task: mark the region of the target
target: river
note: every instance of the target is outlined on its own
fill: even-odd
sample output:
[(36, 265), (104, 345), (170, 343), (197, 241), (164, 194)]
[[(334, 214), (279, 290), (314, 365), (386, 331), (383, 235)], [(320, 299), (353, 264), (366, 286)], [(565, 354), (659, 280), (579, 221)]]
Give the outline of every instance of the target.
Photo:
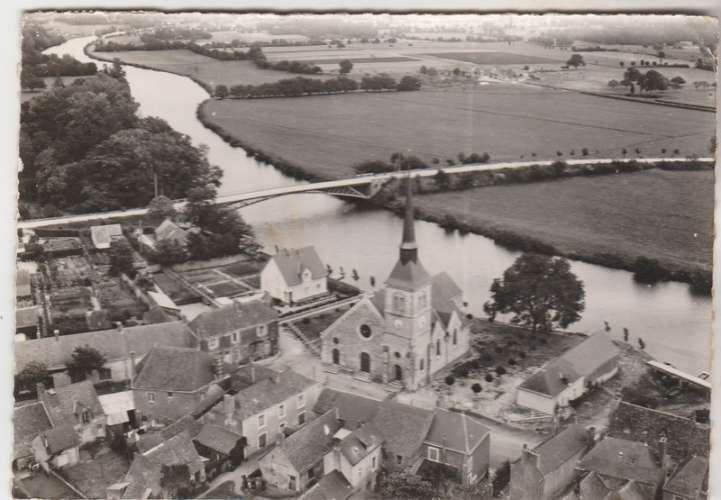
[[(622, 339), (622, 328), (629, 328), (632, 343), (643, 338), (650, 354), (694, 374), (709, 369), (711, 356), (711, 326), (712, 304), (710, 298), (692, 296), (685, 284), (672, 282), (651, 286), (639, 285), (633, 281), (631, 273), (573, 261), (572, 269), (586, 285), (586, 309), (582, 320), (571, 326), (574, 331), (592, 332), (604, 327), (604, 320), (610, 324), (612, 335)], [(356, 206), (326, 195), (304, 194), (280, 198), (244, 208), (241, 212), (246, 221), (253, 225), (261, 242), (271, 251), (276, 245), (294, 247), (314, 245), (322, 258), (337, 274), (342, 266), (350, 282), (369, 290), (371, 275), (381, 284), (396, 261), (401, 233), (401, 219), (387, 211)], [(224, 175), (220, 194), (230, 194), (299, 183), (267, 165), (245, 155), (242, 149), (231, 147), (198, 121), (195, 114), (197, 105), (209, 97), (205, 90), (188, 78), (168, 73), (124, 66), (133, 96), (140, 104), (139, 114), (162, 117), (175, 129), (190, 136), (196, 145), (206, 144), (210, 162), (222, 168)], [(460, 284), (473, 314), (482, 314), (482, 305), (488, 299), (490, 283), (509, 266), (518, 255), (494, 244), (492, 240), (476, 235), (449, 234), (434, 224), (417, 220), (416, 229), (422, 262), (431, 273), (446, 271)], [(93, 37), (72, 39), (45, 52), (71, 55), (85, 62), (92, 61), (83, 52), (83, 48)], [(350, 277), (355, 268), (361, 278), (355, 283)]]

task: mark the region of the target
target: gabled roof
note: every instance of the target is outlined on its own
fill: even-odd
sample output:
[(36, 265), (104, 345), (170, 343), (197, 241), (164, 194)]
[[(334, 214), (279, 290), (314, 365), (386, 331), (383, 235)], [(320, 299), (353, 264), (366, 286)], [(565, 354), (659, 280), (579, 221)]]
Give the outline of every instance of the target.
[(351, 465), (354, 466), (367, 456), (381, 444), (383, 440), (379, 433), (369, 424), (364, 424), (363, 426), (342, 439), (338, 445), (341, 452)]
[(612, 478), (626, 480), (633, 480), (645, 483), (655, 483), (659, 481), (663, 473), (662, 469), (658, 466), (648, 446), (643, 443), (610, 437), (606, 437), (580, 460), (577, 466), (579, 470), (596, 472)]
[(528, 390), (554, 397), (564, 391), (568, 385), (583, 376), (590, 375), (603, 365), (616, 357), (619, 353), (618, 349), (608, 335), (602, 331), (592, 335), (582, 342), (555, 359), (551, 361), (538, 371), (525, 380), (519, 387)]
[(72, 423), (68, 423), (43, 432), (41, 435), (47, 442), (47, 451), (52, 455), (56, 454), (79, 445), (80, 441), (79, 437), (76, 432)]
[(213, 361), (213, 356), (206, 352), (190, 348), (164, 347), (154, 347), (143, 359), (138, 368), (138, 374), (132, 384), (133, 389), (156, 390), (175, 392), (194, 392), (202, 389), (214, 380)]
[(31, 295), (31, 274), (29, 271), (22, 269), (18, 269), (16, 273), (15, 288), (16, 286), (16, 297), (23, 297)]
[(227, 334), (231, 332), (254, 326), (266, 324), (278, 319), (278, 314), (274, 309), (260, 300), (246, 302), (234, 302), (223, 307), (202, 313), (192, 320), (189, 326), (198, 338), (207, 338)]
[(44, 406), (41, 401), (14, 408), (13, 413), (13, 438), (14, 442), (13, 455), (14, 458), (23, 457), (32, 454), (31, 442), (40, 434), (52, 428), (51, 422)]
[(385, 449), (390, 453), (409, 457), (419, 449), (427, 436), (433, 420), (433, 412), (420, 408), (414, 407), (389, 400), (381, 403), (378, 411), (370, 423), (382, 438), (385, 443)]
[(284, 452), (287, 458), (300, 475), (320, 461), (333, 448), (333, 436), (342, 426), (336, 410), (333, 409), (311, 421), (289, 436), (278, 446), (278, 450)]
[(588, 432), (583, 427), (573, 424), (558, 434), (549, 438), (538, 445), (531, 451), (538, 456), (537, 464), (540, 471), (545, 475), (556, 470), (573, 456), (589, 447), (592, 441)]
[(462, 291), (455, 281), (450, 276), (447, 272), (442, 272), (433, 276), (432, 281), (433, 290), (432, 299), (433, 307), (438, 310), (445, 310), (444, 307), (447, 307), (448, 303), (462, 296)]
[(678, 468), (665, 484), (664, 491), (686, 498), (693, 499), (699, 498), (699, 494), (708, 490), (709, 463), (706, 458), (699, 456), (693, 456), (684, 464)]
[(211, 424), (205, 424), (198, 435), (193, 439), (198, 443), (224, 454), (228, 456), (242, 436), (225, 428)]
[(337, 469), (323, 476), (323, 477), (300, 498), (303, 500), (347, 500), (353, 493), (353, 488), (342, 473)]
[(234, 397), (236, 401), (236, 418), (242, 420), (262, 412), (275, 405), (303, 392), (318, 383), (291, 370), (286, 370), (272, 377), (261, 380), (243, 390), (239, 391)]
[(613, 437), (633, 439), (647, 443), (654, 451), (659, 452), (659, 445), (661, 437), (667, 438), (666, 452), (677, 463), (685, 461), (693, 455), (708, 456), (710, 452), (710, 426), (698, 424), (693, 420), (666, 412), (647, 408), (627, 402), (622, 400), (611, 417), (608, 434)]
[(91, 239), (95, 247), (100, 249), (109, 248), (110, 245), (113, 238), (123, 236), (121, 224), (111, 224), (109, 225), (101, 225), (91, 226), (90, 230), (91, 234)]
[(358, 428), (362, 423), (370, 422), (377, 412), (380, 407), (380, 401), (375, 400), (331, 389), (325, 388), (320, 394), (313, 411), (318, 414), (323, 414), (332, 409), (337, 407), (339, 413), (339, 417), (343, 420), (345, 428), (352, 430)]
[(467, 454), (472, 452), (489, 433), (489, 429), (478, 421), (478, 420), (463, 413), (437, 408), (433, 414), (433, 420), (427, 436), (425, 442), (434, 446), (443, 447)]
[(155, 236), (158, 241), (166, 239), (176, 242), (181, 245), (186, 245), (188, 236), (187, 231), (181, 228), (170, 219), (165, 219), (155, 230)]
[(39, 318), (41, 313), (41, 307), (36, 305), (31, 307), (18, 309), (16, 308), (15, 312), (16, 322), (16, 330), (33, 326), (37, 326), (39, 322)]
[(193, 438), (198, 435), (203, 425), (190, 415), (185, 415), (166, 427), (161, 432), (163, 438), (167, 440), (174, 436), (183, 432), (187, 432), (190, 437)]
[(94, 416), (105, 415), (92, 382), (88, 380), (57, 388), (46, 390), (39, 394), (39, 398), (43, 403), (54, 426), (62, 425), (67, 422), (75, 423), (77, 417), (83, 408), (88, 409)]
[(313, 246), (307, 246), (296, 249), (280, 249), (275, 255), (271, 257), (271, 261), (275, 262), (287, 286), (294, 286), (302, 283), (302, 274), (306, 269), (310, 271), (312, 279), (319, 279), (327, 276), (327, 271), (322, 262), (318, 254)]

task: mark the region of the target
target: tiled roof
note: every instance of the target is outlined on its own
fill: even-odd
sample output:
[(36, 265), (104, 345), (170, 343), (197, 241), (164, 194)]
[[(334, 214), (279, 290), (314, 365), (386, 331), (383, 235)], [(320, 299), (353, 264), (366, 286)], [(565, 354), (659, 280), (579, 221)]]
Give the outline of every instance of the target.
[(386, 289), (382, 288), (377, 291), (370, 296), (370, 300), (371, 302), (380, 314), (382, 316), (384, 315), (385, 307)]
[(225, 428), (211, 424), (205, 424), (198, 435), (193, 440), (209, 448), (220, 452), (228, 456), (242, 436)]
[(433, 420), (425, 441), (430, 444), (435, 446), (444, 447), (464, 453), (471, 453), (478, 445), (489, 433), (489, 429), (474, 418), (460, 412), (455, 412), (437, 408), (433, 414)]
[(80, 439), (76, 432), (72, 423), (68, 423), (46, 431), (42, 435), (47, 441), (47, 449), (50, 454), (55, 454), (77, 446), (80, 444)]
[(599, 332), (590, 336), (585, 340), (549, 363), (528, 378), (521, 384), (520, 388), (552, 396), (556, 396), (565, 390), (568, 385), (583, 376), (591, 374), (618, 355), (618, 349), (608, 335), (604, 332)]
[(312, 488), (310, 488), (301, 498), (301, 500), (346, 500), (352, 495), (353, 489), (351, 485), (339, 470), (335, 470), (323, 476)]
[(206, 338), (225, 334), (245, 328), (268, 323), (277, 320), (278, 316), (276, 311), (261, 300), (246, 302), (235, 302), (221, 308), (202, 313), (192, 320), (189, 326), (198, 338)]
[(165, 219), (155, 230), (155, 236), (158, 241), (166, 239), (176, 242), (181, 245), (186, 245), (188, 236), (187, 232), (169, 219)]
[(669, 479), (664, 487), (664, 491), (686, 498), (693, 499), (699, 498), (699, 493), (707, 491), (708, 486), (709, 464), (706, 458), (698, 456), (694, 456), (677, 469), (675, 473)]
[(410, 260), (404, 264), (400, 259), (395, 265), (389, 277), (386, 282), (386, 286), (399, 289), (412, 291), (431, 283), (431, 277), (419, 261)]
[(380, 401), (375, 400), (331, 389), (325, 388), (320, 394), (313, 411), (318, 414), (322, 414), (333, 408), (337, 408), (339, 412), (339, 416), (343, 421), (346, 428), (352, 430), (358, 428), (362, 423), (370, 422), (377, 412), (380, 407)]
[(15, 458), (26, 456), (32, 454), (31, 444), (34, 438), (43, 432), (53, 428), (44, 406), (41, 402), (36, 402), (29, 404), (14, 408), (13, 415), (13, 432), (14, 446), (13, 453)]
[(657, 454), (661, 437), (667, 437), (666, 452), (677, 463), (684, 462), (693, 455), (707, 456), (710, 452), (710, 427), (706, 425), (701, 425), (690, 419), (657, 410), (647, 408), (630, 403), (622, 401), (613, 414), (609, 426), (609, 435), (614, 437), (638, 440), (647, 443)]
[(15, 288), (16, 286), (16, 297), (25, 297), (31, 295), (31, 274), (26, 270), (22, 269), (18, 269), (16, 273)]
[(416, 452), (420, 447), (428, 434), (433, 418), (433, 413), (427, 410), (406, 405), (388, 400), (381, 403), (378, 411), (370, 423), (380, 435), (385, 443), (384, 447), (389, 453), (402, 455), (407, 458)]
[(180, 321), (170, 322), (114, 329), (30, 340), (14, 343), (16, 374), (20, 371), (30, 362), (35, 361), (43, 363), (51, 370), (64, 368), (66, 364), (72, 358), (72, 354), (76, 347), (88, 346), (98, 350), (109, 361), (113, 361), (128, 358), (131, 351), (135, 352), (138, 357), (144, 356), (154, 345), (167, 345), (181, 347), (190, 346), (192, 337), (184, 322)]
[(278, 404), (306, 390), (317, 383), (291, 370), (286, 370), (273, 377), (262, 380), (240, 391), (234, 396), (236, 400), (236, 416), (240, 421), (262, 412), (274, 405)]
[(432, 277), (432, 287), (433, 291), (432, 296), (432, 303), (434, 308), (438, 310), (446, 310), (446, 309), (451, 301), (458, 298), (462, 295), (462, 291), (455, 281), (446, 272), (442, 272)]
[(541, 472), (545, 475), (556, 470), (573, 456), (589, 447), (591, 443), (591, 438), (588, 431), (576, 424), (570, 426), (558, 434), (549, 438), (538, 445), (532, 451), (538, 455), (538, 466)]
[(363, 426), (342, 439), (339, 444), (340, 451), (352, 466), (358, 463), (381, 444), (383, 440), (379, 433), (369, 424), (364, 424)]
[(283, 451), (290, 462), (300, 475), (317, 463), (333, 448), (333, 436), (342, 426), (335, 410), (331, 410), (311, 421), (283, 440), (278, 449)]
[(190, 348), (166, 347), (153, 347), (138, 366), (138, 374), (133, 382), (133, 389), (159, 390), (174, 392), (194, 392), (202, 389), (214, 380), (213, 363), (213, 356), (206, 352)]
[(198, 435), (203, 425), (190, 415), (186, 415), (164, 428), (161, 432), (164, 439), (169, 439), (172, 437), (185, 431), (192, 438)]
[(27, 308), (17, 309), (15, 310), (16, 322), (16, 329), (19, 329), (38, 325), (41, 312), (40, 306), (33, 306)]
[(87, 380), (81, 382), (57, 388), (46, 390), (39, 394), (39, 398), (44, 404), (53, 425), (60, 425), (66, 422), (75, 422), (80, 410), (79, 406), (90, 410), (93, 416), (105, 415), (94, 387), (91, 381)]
[(306, 246), (306, 247), (295, 249), (281, 249), (271, 258), (276, 264), (287, 286), (294, 286), (302, 283), (302, 274), (305, 269), (310, 270), (312, 279), (319, 279), (327, 276), (327, 271), (313, 246)]
[(643, 443), (610, 437), (607, 437), (601, 441), (579, 461), (577, 468), (584, 471), (592, 471), (615, 479), (632, 480), (648, 483), (656, 483), (664, 472), (657, 464), (648, 446)]

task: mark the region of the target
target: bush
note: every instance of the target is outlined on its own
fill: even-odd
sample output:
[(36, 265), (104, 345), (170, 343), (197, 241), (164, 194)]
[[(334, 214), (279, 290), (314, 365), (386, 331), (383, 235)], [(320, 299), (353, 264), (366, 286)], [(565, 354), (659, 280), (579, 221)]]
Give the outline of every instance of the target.
[(669, 274), (659, 263), (656, 259), (648, 258), (642, 256), (637, 258), (633, 265), (634, 273), (633, 277), (635, 281), (645, 284), (654, 284), (658, 282), (669, 278)]
[(508, 364), (512, 366), (515, 366), (517, 363), (515, 359), (514, 358), (510, 358), (512, 359), (509, 359)]
[(451, 386), (455, 383), (455, 379), (452, 375), (448, 375), (445, 379), (445, 383), (449, 386)]
[(480, 383), (473, 383), (471, 387), (472, 391), (476, 394), (478, 394), (482, 391), (482, 387)]
[(584, 147), (583, 149), (582, 147), (582, 156), (588, 156), (589, 152), (588, 148)]
[(526, 354), (525, 352), (519, 352), (518, 354), (521, 359), (525, 359), (527, 355)]
[(499, 376), (501, 376), (507, 373), (506, 369), (502, 366), (497, 366), (495, 369), (496, 374)]
[(486, 382), (490, 383), (493, 382), (494, 378), (492, 374), (491, 373), (487, 373), (484, 378)]

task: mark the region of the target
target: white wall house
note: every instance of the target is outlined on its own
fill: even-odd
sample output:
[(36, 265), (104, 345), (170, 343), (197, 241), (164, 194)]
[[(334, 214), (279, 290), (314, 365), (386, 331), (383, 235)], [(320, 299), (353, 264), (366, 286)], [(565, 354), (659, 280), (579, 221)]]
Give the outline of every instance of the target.
[(327, 272), (314, 247), (309, 246), (298, 249), (281, 249), (270, 259), (261, 273), (261, 289), (275, 299), (287, 304), (301, 302), (317, 296), (327, 295)]

